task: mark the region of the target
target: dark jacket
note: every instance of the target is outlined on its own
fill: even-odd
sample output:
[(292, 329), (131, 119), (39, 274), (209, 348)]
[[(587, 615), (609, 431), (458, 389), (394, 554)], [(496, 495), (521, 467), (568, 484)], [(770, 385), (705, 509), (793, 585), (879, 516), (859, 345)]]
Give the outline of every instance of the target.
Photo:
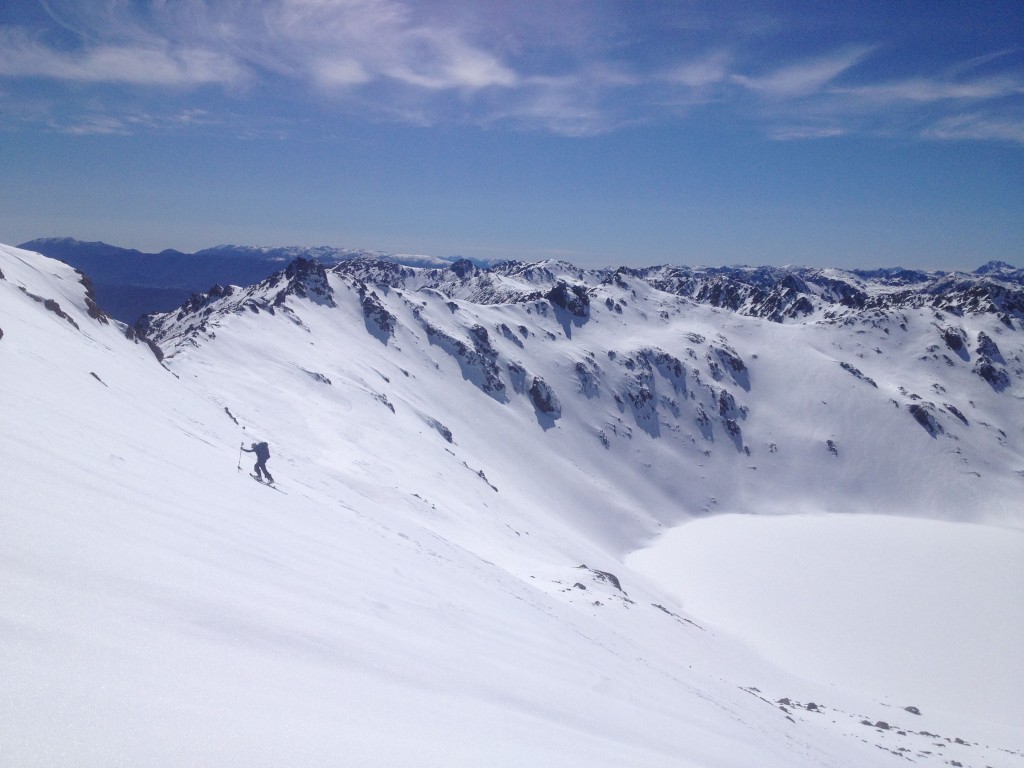
[(269, 445), (265, 442), (261, 442), (253, 445), (251, 449), (247, 449), (243, 448), (242, 450), (246, 452), (255, 453), (258, 460), (265, 462), (270, 458)]

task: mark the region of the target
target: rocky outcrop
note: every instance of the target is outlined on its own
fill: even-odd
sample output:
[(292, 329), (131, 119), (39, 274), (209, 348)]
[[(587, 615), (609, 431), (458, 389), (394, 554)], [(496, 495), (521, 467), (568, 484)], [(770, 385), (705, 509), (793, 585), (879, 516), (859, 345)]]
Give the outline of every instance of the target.
[(1008, 374), (1004, 368), (995, 364), (988, 357), (981, 357), (976, 362), (972, 370), (972, 372), (979, 376), (984, 380), (995, 390), (1000, 392), (1006, 389), (1010, 384), (1010, 379)]
[(717, 381), (721, 381), (727, 373), (734, 382), (746, 391), (750, 391), (749, 373), (744, 362), (735, 351), (727, 344), (721, 343), (717, 345), (710, 345), (706, 357), (707, 362), (713, 378)]
[(576, 318), (588, 318), (590, 313), (590, 301), (586, 286), (577, 284), (571, 286), (563, 280), (559, 280), (551, 290), (544, 294), (544, 298), (551, 302), (554, 306), (563, 309)]
[(917, 402), (908, 406), (908, 411), (918, 423), (921, 426), (928, 432), (931, 437), (935, 438), (944, 433), (943, 426), (937, 421), (934, 405), (930, 403), (921, 402)]
[(978, 336), (976, 351), (978, 357), (972, 371), (986, 381), (995, 391), (1004, 391), (1010, 384), (1010, 377), (1003, 365), (1005, 361), (997, 345), (983, 330)]
[(364, 322), (368, 332), (383, 343), (387, 344), (388, 340), (393, 337), (397, 321), (396, 317), (384, 306), (376, 292), (368, 290), (364, 284), (359, 287), (360, 305), (364, 318)]
[(537, 411), (554, 419), (560, 418), (561, 414), (561, 403), (549, 385), (541, 378), (535, 376), (528, 391), (530, 399)]
[(943, 406), (946, 411), (950, 413), (962, 422), (965, 426), (969, 426), (969, 422), (968, 420), (961, 410), (948, 403), (944, 403)]
[(580, 391), (588, 398), (594, 398), (599, 396), (600, 392), (600, 378), (601, 372), (595, 360), (589, 358), (585, 361), (580, 361), (576, 362), (573, 369), (579, 383)]
[(491, 343), (487, 330), (480, 325), (476, 325), (469, 329), (470, 344), (428, 322), (420, 311), (415, 316), (426, 333), (430, 343), (439, 346), (458, 361), (464, 377), (485, 392), (501, 402), (506, 400), (506, 387), (502, 380), (498, 363), (498, 353)]
[(872, 379), (864, 374), (857, 368), (851, 364), (846, 362), (839, 362), (840, 366), (856, 378), (867, 383), (876, 388), (877, 388), (877, 383)]
[(1005, 362), (997, 344), (983, 331), (978, 334), (977, 346), (975, 351), (978, 355), (994, 362), (1001, 363)]
[(297, 258), (287, 266), (283, 274), (287, 284), (278, 294), (274, 302), (275, 306), (282, 304), (287, 296), (291, 294), (311, 301), (316, 304), (332, 307), (336, 306), (333, 295), (333, 291), (330, 287), (325, 269), (319, 262), (302, 258)]
[[(631, 355), (616, 358), (626, 372), (623, 383), (615, 393), (614, 398), (620, 409), (625, 410), (627, 405), (632, 412), (637, 425), (653, 436), (660, 436), (660, 409), (665, 408), (678, 418), (680, 412), (679, 407), (673, 396), (686, 396), (686, 378), (687, 370), (680, 360), (658, 349), (640, 349)], [(670, 385), (671, 390), (660, 393), (656, 372)]]
[(80, 278), (80, 282), (84, 289), (84, 298), (87, 310), (87, 314), (93, 319), (103, 324), (108, 324), (109, 320), (108, 315), (97, 305), (93, 283), (90, 278), (79, 272)]
[(947, 347), (965, 361), (969, 360), (969, 355), (966, 342), (966, 334), (962, 328), (948, 326), (939, 330), (940, 334)]
[(33, 300), (43, 305), (43, 307), (71, 325), (77, 330), (81, 330), (76, 321), (62, 309), (59, 303), (53, 299), (49, 299), (39, 296), (28, 291), (22, 285), (18, 288), (27, 296)]

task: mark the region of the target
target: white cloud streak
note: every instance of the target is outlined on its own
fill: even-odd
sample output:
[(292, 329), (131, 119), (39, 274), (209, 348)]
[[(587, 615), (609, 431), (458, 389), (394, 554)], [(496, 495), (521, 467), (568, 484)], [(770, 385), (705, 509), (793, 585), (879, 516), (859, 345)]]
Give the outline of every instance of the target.
[(731, 79), (735, 83), (748, 89), (773, 98), (794, 98), (814, 94), (865, 59), (872, 49), (866, 48), (859, 48), (822, 58), (783, 67), (761, 76), (733, 75)]
[(171, 86), (194, 86), (208, 84), (235, 85), (247, 78), (246, 68), (230, 57), (202, 48), (174, 48), (169, 43), (159, 47), (102, 45), (85, 51), (71, 52), (56, 51), (34, 42), (25, 35), (0, 29), (0, 76), (46, 78), (69, 81), (121, 83), (136, 85)]
[(924, 103), (951, 100), (973, 101), (995, 99), (1024, 94), (1024, 80), (1011, 78), (991, 78), (964, 82), (918, 79), (833, 89), (834, 93), (882, 103), (905, 102), (915, 102)]
[[(739, 120), (759, 125), (768, 138), (794, 140), (834, 137), (884, 125), (916, 125), (916, 135), (936, 138), (955, 133), (1015, 141), (1014, 121), (994, 112), (987, 121), (975, 120), (974, 128), (944, 105), (973, 108), (1021, 98), (1024, 88), (1015, 49), (1005, 49), (948, 64), (937, 74), (883, 80), (871, 66), (882, 45), (843, 46), (829, 54), (802, 58), (756, 57), (770, 31), (742, 32), (743, 25), (692, 41), (672, 55), (649, 56), (642, 44), (645, 32), (604, 4), (559, 5), (533, 0), (519, 0), (513, 9), (503, 0), (189, 0), (141, 3), (124, 0), (48, 0), (47, 9), (56, 23), (52, 30), (0, 28), (0, 82), (36, 79), (142, 89), (219, 87), (289, 116), (305, 102), (316, 110), (339, 110), (346, 114), (425, 125), (448, 121), (491, 126), (506, 125), (576, 136), (600, 134), (635, 123), (697, 119), (704, 104), (724, 105)], [(683, 36), (702, 26), (678, 24)]]
[(1006, 141), (1024, 145), (1024, 119), (1001, 119), (979, 114), (962, 114), (942, 119), (922, 133), (923, 137), (936, 140), (985, 141)]
[(666, 81), (691, 89), (700, 89), (719, 84), (723, 82), (729, 77), (732, 60), (731, 54), (723, 50), (711, 52), (704, 57), (686, 61), (679, 64), (667, 71), (664, 77)]

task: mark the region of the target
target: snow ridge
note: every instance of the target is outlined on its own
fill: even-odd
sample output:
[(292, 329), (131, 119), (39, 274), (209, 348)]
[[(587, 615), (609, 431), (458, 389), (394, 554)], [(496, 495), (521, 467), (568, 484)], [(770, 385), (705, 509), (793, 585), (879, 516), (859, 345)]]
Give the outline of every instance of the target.
[[(219, 286), (132, 329), (93, 312), (80, 273), (38, 254), (0, 245), (0, 423), (4, 424), (0, 558), (0, 675), (11, 694), (0, 703), (0, 751), (18, 765), (216, 764), (378, 765), (885, 766), (899, 753), (925, 765), (1024, 765), (1019, 725), (987, 714), (984, 700), (949, 711), (925, 696), (912, 700), (883, 664), (873, 675), (882, 687), (865, 691), (767, 661), (743, 626), (711, 621), (633, 559), (669, 528), (760, 513), (767, 520), (832, 520), (821, 512), (862, 512), (859, 536), (881, 529), (872, 519), (898, 520), (923, 561), (940, 562), (924, 545), (962, 541), (997, 563), (1019, 563), (1024, 455), (1022, 343), (1018, 310), (969, 295), (983, 281), (1016, 292), (1005, 268), (908, 299), (902, 277), (761, 273), (698, 299), (658, 271), (584, 270), (562, 263), (411, 267), (364, 258), (329, 267), (303, 258), (251, 286)], [(1000, 592), (978, 577), (1003, 625), (963, 633), (961, 643), (1005, 636), (1008, 647), (984, 647), (1001, 674), (998, 703), (1019, 703), (1020, 590)], [(820, 586), (817, 573), (781, 580), (772, 563), (738, 564), (741, 579), (787, 590)], [(279, 494), (248, 479), (244, 443), (269, 441)], [(944, 691), (996, 684), (942, 667)], [(875, 629), (899, 647), (895, 619)], [(893, 565), (871, 559), (862, 573), (881, 573)], [(918, 538), (927, 523), (951, 527)], [(967, 524), (977, 537), (948, 533)], [(803, 297), (813, 310), (789, 312)], [(886, 603), (882, 589), (864, 603)]]

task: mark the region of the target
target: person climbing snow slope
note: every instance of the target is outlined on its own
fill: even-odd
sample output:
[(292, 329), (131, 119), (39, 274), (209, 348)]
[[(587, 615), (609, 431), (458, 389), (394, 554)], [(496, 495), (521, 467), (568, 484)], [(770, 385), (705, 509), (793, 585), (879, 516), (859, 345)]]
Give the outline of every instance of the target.
[(258, 443), (252, 443), (251, 448), (247, 449), (242, 446), (243, 451), (255, 454), (257, 459), (254, 468), (254, 477), (258, 480), (262, 481), (264, 476), (271, 485), (274, 481), (266, 466), (266, 462), (270, 458), (269, 445), (265, 442)]

